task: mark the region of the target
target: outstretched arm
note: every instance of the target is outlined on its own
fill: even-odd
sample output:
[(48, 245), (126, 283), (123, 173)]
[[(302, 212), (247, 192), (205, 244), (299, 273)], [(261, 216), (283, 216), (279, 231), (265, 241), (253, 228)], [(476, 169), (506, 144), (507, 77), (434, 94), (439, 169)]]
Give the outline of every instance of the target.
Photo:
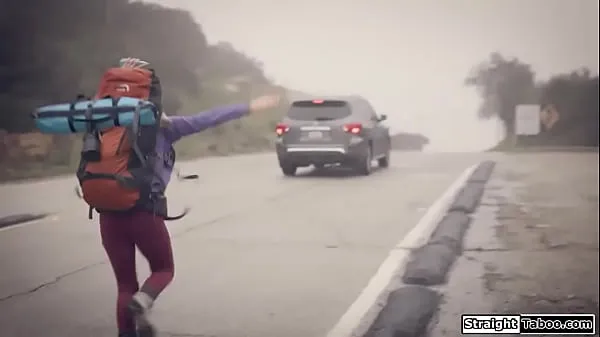
[(173, 143), (183, 137), (211, 128), (232, 120), (241, 118), (249, 113), (251, 107), (247, 104), (240, 104), (238, 105), (232, 105), (224, 106), (208, 110), (194, 115), (184, 116), (169, 116), (169, 125), (166, 129), (168, 136)]
[(198, 114), (187, 116), (173, 116), (167, 118), (167, 125), (164, 132), (171, 142), (175, 142), (183, 137), (211, 128), (232, 120), (240, 118), (252, 112), (268, 109), (276, 106), (279, 102), (279, 96), (263, 96), (253, 100), (250, 104), (245, 104), (229, 105), (216, 108)]

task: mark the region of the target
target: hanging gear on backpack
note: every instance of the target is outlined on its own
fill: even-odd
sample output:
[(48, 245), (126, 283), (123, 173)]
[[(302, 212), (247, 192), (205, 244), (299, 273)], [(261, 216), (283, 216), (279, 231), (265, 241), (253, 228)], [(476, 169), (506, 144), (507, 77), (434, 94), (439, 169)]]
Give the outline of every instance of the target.
[[(80, 190), (80, 196), (89, 206), (89, 216), (91, 220), (94, 208), (97, 212), (125, 212), (134, 209), (143, 209), (161, 216), (168, 220), (178, 220), (189, 212), (187, 207), (181, 215), (173, 217), (168, 216), (167, 200), (164, 194), (166, 183), (155, 171), (155, 164), (159, 158), (155, 148), (162, 114), (162, 91), (160, 80), (153, 70), (144, 68), (147, 63), (137, 59), (121, 59), (121, 67), (111, 68), (104, 73), (98, 91), (93, 100), (83, 100), (82, 95), (73, 103), (44, 106), (34, 113), (35, 123), (42, 132), (51, 133), (84, 132), (83, 144), (80, 163), (77, 172)], [(173, 159), (175, 150), (171, 149)]]

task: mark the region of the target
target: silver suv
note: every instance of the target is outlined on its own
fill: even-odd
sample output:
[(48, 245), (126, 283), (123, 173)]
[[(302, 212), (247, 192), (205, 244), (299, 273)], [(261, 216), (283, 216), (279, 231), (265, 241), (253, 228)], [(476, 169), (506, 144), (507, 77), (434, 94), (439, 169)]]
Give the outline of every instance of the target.
[(280, 166), (285, 176), (295, 175), (297, 168), (313, 165), (318, 168), (331, 164), (338, 164), (355, 168), (361, 175), (369, 175), (372, 170), (372, 161), (377, 159), (379, 167), (388, 167), (390, 158), (391, 140), (388, 128), (382, 122), (387, 119), (386, 115), (377, 115), (369, 103), (362, 97), (349, 96), (336, 98), (294, 101), (283, 120), (276, 127), (277, 140), (276, 150)]

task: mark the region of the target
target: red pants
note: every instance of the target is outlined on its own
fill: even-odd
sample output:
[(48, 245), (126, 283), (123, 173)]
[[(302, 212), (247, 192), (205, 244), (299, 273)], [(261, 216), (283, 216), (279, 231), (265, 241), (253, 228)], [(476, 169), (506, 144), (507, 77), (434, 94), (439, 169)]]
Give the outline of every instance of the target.
[[(117, 323), (119, 332), (129, 332), (135, 329), (133, 319), (128, 311), (127, 306), (135, 293), (139, 290), (149, 294), (152, 298), (156, 298), (172, 280), (174, 276), (174, 265), (170, 237), (163, 219), (151, 213), (144, 211), (136, 211), (125, 214), (118, 214), (108, 213), (100, 214), (100, 227), (102, 242), (111, 264), (115, 275), (118, 289), (117, 310)], [(136, 271), (135, 250), (136, 246), (149, 263), (151, 273), (140, 289)]]

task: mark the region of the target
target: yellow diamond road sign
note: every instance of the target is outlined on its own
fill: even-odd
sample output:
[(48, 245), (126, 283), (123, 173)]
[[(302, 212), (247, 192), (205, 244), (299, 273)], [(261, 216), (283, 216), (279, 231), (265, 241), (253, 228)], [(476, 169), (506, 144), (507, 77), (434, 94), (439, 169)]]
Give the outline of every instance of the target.
[(548, 130), (549, 130), (559, 121), (560, 117), (554, 105), (550, 104), (549, 103), (540, 113), (540, 118), (541, 122), (547, 131)]

